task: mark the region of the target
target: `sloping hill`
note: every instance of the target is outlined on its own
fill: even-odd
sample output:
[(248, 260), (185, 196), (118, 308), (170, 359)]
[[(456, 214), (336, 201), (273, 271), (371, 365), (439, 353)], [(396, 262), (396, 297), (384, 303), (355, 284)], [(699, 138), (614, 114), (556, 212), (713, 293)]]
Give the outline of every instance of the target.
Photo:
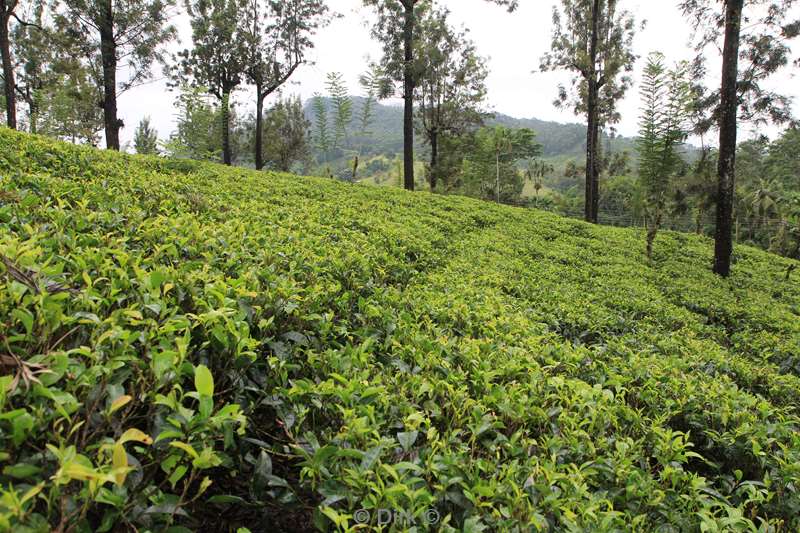
[(0, 417), (0, 523), (3, 527), (164, 530), (168, 525), (207, 531), (246, 527), (253, 531), (349, 530), (365, 520), (374, 529), (393, 511), (393, 528), (487, 531), (573, 530), (600, 531), (798, 530), (800, 466), (800, 281), (785, 276), (790, 261), (754, 249), (737, 247), (735, 274), (728, 282), (710, 274), (711, 245), (700, 237), (668, 233), (658, 239), (652, 266), (644, 258), (642, 237), (637, 231), (597, 227), (543, 213), (475, 201), (181, 161), (122, 156), (3, 131), (0, 135), (0, 307), (1, 338)]

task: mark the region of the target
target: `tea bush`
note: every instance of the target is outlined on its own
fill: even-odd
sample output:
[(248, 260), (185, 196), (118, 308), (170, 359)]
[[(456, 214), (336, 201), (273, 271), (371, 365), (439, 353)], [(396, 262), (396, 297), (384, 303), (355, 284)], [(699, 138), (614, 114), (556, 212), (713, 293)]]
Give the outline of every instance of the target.
[[(791, 261), (755, 249), (737, 247), (734, 276), (724, 281), (710, 273), (711, 243), (705, 238), (667, 232), (656, 244), (653, 263), (645, 261), (641, 231), (596, 227), (548, 214), (469, 200), (250, 171), (195, 162), (118, 155), (2, 130), (0, 138), (0, 529), (18, 531), (353, 530), (532, 531), (797, 531), (800, 527), (800, 282), (786, 274)], [(388, 524), (380, 509), (398, 512)]]

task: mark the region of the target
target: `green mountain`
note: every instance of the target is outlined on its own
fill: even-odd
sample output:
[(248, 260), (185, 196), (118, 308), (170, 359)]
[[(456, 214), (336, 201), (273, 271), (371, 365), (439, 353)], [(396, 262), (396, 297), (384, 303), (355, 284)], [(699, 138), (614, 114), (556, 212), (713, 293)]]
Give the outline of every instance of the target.
[[(537, 132), (537, 141), (542, 144), (544, 157), (555, 157), (564, 156), (580, 158), (584, 154), (586, 138), (586, 126), (579, 124), (566, 124), (535, 119), (519, 119), (498, 113), (486, 123), (490, 125), (498, 124), (513, 128), (528, 128)], [(357, 149), (363, 146), (365, 153), (373, 155), (393, 155), (403, 151), (403, 112), (402, 107), (377, 103), (374, 108), (375, 113), (371, 128), (372, 135), (365, 138), (356, 136), (346, 145), (346, 149)], [(633, 138), (603, 136), (604, 146), (616, 151), (628, 150), (633, 152)], [(351, 131), (358, 131), (357, 116), (365, 100), (360, 97), (352, 97), (356, 114), (351, 125)], [(309, 100), (305, 105), (307, 118), (314, 124), (314, 114)], [(425, 151), (423, 140), (418, 138), (416, 146)], [(332, 112), (330, 99), (324, 98), (328, 109)]]
[(750, 247), (736, 247), (733, 276), (726, 281), (711, 274), (712, 242), (699, 236), (665, 232), (657, 239), (652, 262), (645, 259), (642, 231), (594, 226), (539, 211), (502, 206), (466, 198), (418, 193), (182, 160), (122, 155), (2, 130), (0, 134), (0, 450), (0, 524), (9, 531), (49, 531), (69, 525), (82, 530), (219, 531), (246, 527), (253, 531), (376, 531), (390, 517), (397, 529), (460, 531), (794, 531), (800, 530), (800, 284), (794, 262)]

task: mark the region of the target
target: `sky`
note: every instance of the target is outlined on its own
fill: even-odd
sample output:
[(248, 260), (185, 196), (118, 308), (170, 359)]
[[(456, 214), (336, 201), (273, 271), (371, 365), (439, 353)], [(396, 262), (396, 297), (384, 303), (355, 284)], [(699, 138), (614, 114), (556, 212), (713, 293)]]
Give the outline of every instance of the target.
[[(439, 0), (451, 10), (451, 22), (467, 28), (480, 54), (488, 58), (490, 74), (487, 80), (489, 109), (519, 118), (534, 118), (564, 122), (584, 122), (583, 117), (577, 117), (568, 109), (560, 109), (553, 105), (559, 83), (569, 83), (571, 74), (563, 72), (538, 72), (540, 57), (549, 49), (552, 29), (552, 9), (558, 0), (520, 0), (520, 8), (513, 13), (484, 0)], [(373, 17), (371, 11), (362, 7), (362, 0), (329, 0), (329, 7), (344, 15), (316, 34), (314, 50), (308, 55), (312, 64), (302, 66), (283, 90), (284, 95), (300, 95), (304, 100), (317, 92), (323, 92), (327, 72), (342, 72), (353, 94), (358, 94), (357, 76), (365, 70), (369, 58), (380, 59), (380, 45), (369, 36)], [(633, 13), (638, 23), (646, 20), (646, 27), (636, 33), (635, 50), (639, 56), (634, 73), (635, 83), (640, 79), (646, 55), (653, 50), (662, 52), (670, 62), (693, 58), (691, 27), (677, 6), (678, 0), (622, 0), (621, 5)], [(147, 115), (164, 140), (175, 128), (175, 92), (170, 92), (163, 80), (155, 80), (135, 88), (120, 97), (120, 111), (126, 126), (122, 132), (122, 141), (131, 141), (137, 122)], [(628, 136), (636, 135), (639, 112), (638, 83), (620, 104), (622, 120), (617, 126), (618, 133)], [(775, 75), (769, 83), (792, 97), (800, 97), (800, 89), (792, 69), (787, 68)], [(179, 31), (180, 42), (172, 45), (175, 50), (191, 47), (191, 33), (187, 16), (181, 13), (173, 21)], [(238, 91), (236, 98), (242, 112), (254, 108), (249, 90)], [(716, 57), (709, 56), (709, 65), (719, 64)], [(755, 133), (746, 130), (741, 133), (747, 136)], [(775, 135), (775, 128), (766, 132)]]

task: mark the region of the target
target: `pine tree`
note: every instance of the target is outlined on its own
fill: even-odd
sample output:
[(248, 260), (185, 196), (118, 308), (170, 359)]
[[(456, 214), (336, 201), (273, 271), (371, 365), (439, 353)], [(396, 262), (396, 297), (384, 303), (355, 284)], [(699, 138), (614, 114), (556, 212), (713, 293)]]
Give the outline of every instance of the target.
[(321, 94), (315, 93), (312, 99), (312, 106), (314, 114), (315, 124), (313, 135), (314, 141), (316, 146), (323, 155), (323, 163), (329, 160), (331, 148), (331, 136), (329, 131), (328, 118), (328, 112), (327, 105)]
[(134, 147), (137, 154), (146, 154), (151, 155), (159, 153), (158, 146), (158, 137), (157, 133), (150, 125), (150, 117), (144, 117), (140, 122), (135, 132), (134, 139)]

